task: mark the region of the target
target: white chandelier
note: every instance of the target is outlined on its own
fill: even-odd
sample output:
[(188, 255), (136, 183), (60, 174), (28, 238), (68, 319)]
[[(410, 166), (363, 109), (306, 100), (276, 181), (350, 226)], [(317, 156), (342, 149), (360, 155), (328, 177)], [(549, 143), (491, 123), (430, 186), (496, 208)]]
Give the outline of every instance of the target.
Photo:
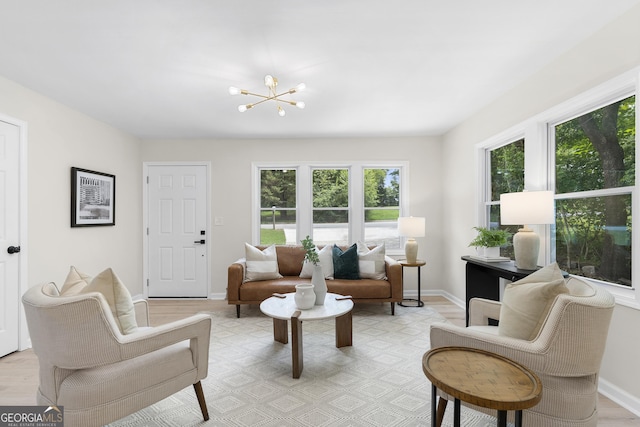
[(305, 108), (305, 102), (289, 100), (280, 98), (285, 95), (303, 91), (306, 86), (304, 83), (300, 83), (295, 87), (279, 94), (278, 94), (276, 90), (278, 83), (278, 79), (270, 75), (266, 75), (263, 82), (268, 89), (268, 95), (264, 95), (253, 93), (243, 89), (239, 89), (235, 87), (229, 87), (229, 93), (232, 95), (250, 95), (262, 98), (261, 100), (251, 104), (245, 104), (238, 106), (238, 111), (243, 112), (254, 107), (255, 106), (267, 101), (272, 100), (276, 102), (278, 114), (282, 117), (286, 115), (285, 110), (281, 107), (280, 103), (284, 103), (295, 106), (301, 109)]

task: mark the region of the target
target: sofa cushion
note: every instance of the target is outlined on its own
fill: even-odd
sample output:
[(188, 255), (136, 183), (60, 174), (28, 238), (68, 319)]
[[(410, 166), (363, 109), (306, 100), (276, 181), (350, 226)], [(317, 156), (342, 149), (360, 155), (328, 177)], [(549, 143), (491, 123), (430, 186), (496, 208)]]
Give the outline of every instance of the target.
[[(333, 279), (334, 270), (333, 263), (333, 248), (328, 245), (319, 250), (317, 245), (315, 249), (318, 254), (320, 262), (325, 279)], [(314, 268), (314, 264), (309, 262), (305, 260), (302, 266), (302, 270), (299, 277), (304, 278), (311, 278), (313, 273)]]
[(261, 250), (245, 242), (245, 255), (246, 265), (244, 282), (276, 279), (282, 277), (279, 272), (276, 248), (274, 244), (262, 250)]
[(377, 280), (386, 280), (385, 257), (385, 243), (370, 250), (367, 245), (361, 242), (357, 242), (357, 247), (359, 270), (360, 278), (365, 278)]
[(359, 270), (357, 249), (357, 245), (354, 244), (344, 251), (336, 245), (334, 245), (332, 250), (333, 255), (334, 277), (336, 279), (341, 279), (356, 280), (360, 279)]
[(507, 285), (504, 294), (500, 311), (500, 320), (497, 332), (502, 335), (525, 340), (531, 340), (536, 337), (550, 307), (557, 295), (569, 292), (560, 269), (557, 263), (553, 263), (516, 282)]
[(131, 296), (128, 290), (111, 268), (108, 268), (97, 275), (87, 286), (83, 288), (82, 293), (95, 292), (101, 293), (105, 298), (110, 308), (114, 318), (120, 330), (123, 334), (127, 334), (137, 331), (137, 326), (134, 307)]

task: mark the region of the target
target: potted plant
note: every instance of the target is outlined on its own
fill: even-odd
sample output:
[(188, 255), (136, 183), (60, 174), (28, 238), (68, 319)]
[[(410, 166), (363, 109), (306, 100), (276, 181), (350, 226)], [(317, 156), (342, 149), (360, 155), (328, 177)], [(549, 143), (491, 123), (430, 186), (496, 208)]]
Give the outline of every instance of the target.
[(316, 246), (308, 234), (305, 239), (301, 240), (302, 245), (305, 251), (305, 256), (304, 260), (312, 263), (317, 266), (319, 263), (319, 258), (318, 253), (316, 250)]
[(500, 229), (491, 229), (484, 227), (473, 227), (478, 233), (476, 237), (470, 242), (469, 246), (477, 247), (478, 255), (488, 257), (500, 257), (499, 247), (507, 244), (509, 237), (512, 235), (508, 231)]
[(314, 266), (311, 282), (314, 286), (314, 290), (316, 297), (315, 305), (323, 305), (327, 291), (327, 288), (322, 267), (320, 263), (318, 252), (312, 239), (307, 235), (305, 239), (301, 240), (302, 245), (305, 252), (304, 261), (311, 262)]

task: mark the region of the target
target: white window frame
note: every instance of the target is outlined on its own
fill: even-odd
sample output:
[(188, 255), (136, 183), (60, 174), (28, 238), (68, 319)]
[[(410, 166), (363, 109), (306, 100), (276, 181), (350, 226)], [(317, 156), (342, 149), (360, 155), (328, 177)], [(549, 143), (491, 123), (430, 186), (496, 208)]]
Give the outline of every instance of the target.
[[(401, 161), (384, 162), (378, 161), (337, 161), (335, 162), (252, 162), (252, 240), (255, 245), (260, 243), (260, 220), (259, 216), (260, 204), (260, 169), (296, 169), (296, 231), (298, 237), (308, 235), (312, 236), (313, 222), (312, 191), (312, 170), (317, 169), (349, 169), (349, 242), (364, 241), (365, 234), (363, 181), (365, 169), (399, 169), (400, 188), (399, 193), (399, 216), (410, 216), (409, 205), (409, 161)], [(405, 254), (403, 247), (396, 249), (387, 249), (387, 254), (392, 256)], [(401, 246), (405, 243), (402, 237)]]
[[(546, 190), (555, 188), (555, 154), (551, 148), (551, 127), (629, 96), (636, 95), (636, 104), (640, 99), (640, 68), (636, 68), (532, 117), (476, 145), (476, 164), (479, 177), (477, 191), (477, 223), (484, 226), (488, 221), (486, 207), (490, 197), (487, 193), (490, 172), (488, 168), (487, 153), (491, 150), (525, 137), (525, 190)], [(636, 184), (631, 192), (632, 200), (633, 223), (638, 225), (633, 228), (637, 231), (632, 234), (632, 287), (595, 280), (580, 276), (580, 278), (604, 287), (614, 295), (618, 304), (640, 310), (640, 296), (637, 290), (640, 279), (640, 263), (635, 261), (640, 250), (640, 211), (640, 201), (637, 193), (640, 182), (640, 168), (636, 167)], [(551, 262), (551, 251), (550, 226), (538, 226), (534, 229), (541, 236), (541, 262), (547, 264)], [(636, 107), (636, 165), (640, 165), (640, 146), (637, 142), (640, 123), (640, 109)]]

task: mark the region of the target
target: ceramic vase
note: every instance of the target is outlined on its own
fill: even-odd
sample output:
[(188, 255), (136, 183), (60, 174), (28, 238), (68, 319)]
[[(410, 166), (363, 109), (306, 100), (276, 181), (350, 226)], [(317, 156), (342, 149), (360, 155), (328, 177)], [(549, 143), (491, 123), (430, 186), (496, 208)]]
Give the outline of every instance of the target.
[(315, 264), (313, 272), (311, 281), (314, 286), (314, 290), (316, 297), (315, 301), (315, 305), (324, 305), (324, 303), (327, 291), (327, 286), (321, 264)]
[(315, 303), (316, 297), (314, 290), (314, 285), (306, 283), (304, 284), (296, 284), (296, 292), (294, 296), (294, 299), (296, 307), (302, 310), (309, 309), (313, 307)]

